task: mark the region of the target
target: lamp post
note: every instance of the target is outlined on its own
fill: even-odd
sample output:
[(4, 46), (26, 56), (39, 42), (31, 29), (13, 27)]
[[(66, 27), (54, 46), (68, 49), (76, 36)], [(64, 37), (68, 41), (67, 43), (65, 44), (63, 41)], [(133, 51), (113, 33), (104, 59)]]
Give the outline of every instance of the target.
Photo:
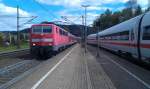
[(17, 47), (19, 50), (20, 46), (20, 38), (19, 25), (19, 6), (17, 4)]
[(87, 25), (86, 27), (87, 23), (86, 20), (87, 22), (87, 7), (91, 6), (89, 5), (82, 5), (82, 8), (83, 6), (85, 10), (84, 15), (84, 23), (85, 27), (84, 32), (85, 32), (84, 39), (85, 43), (84, 41), (85, 50), (85, 54), (87, 50), (87, 43), (86, 39), (87, 35)]

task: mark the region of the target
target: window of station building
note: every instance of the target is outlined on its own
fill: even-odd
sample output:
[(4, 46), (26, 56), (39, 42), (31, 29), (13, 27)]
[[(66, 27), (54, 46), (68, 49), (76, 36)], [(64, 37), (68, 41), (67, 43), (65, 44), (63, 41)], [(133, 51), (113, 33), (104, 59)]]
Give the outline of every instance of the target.
[(145, 27), (145, 28), (143, 32), (143, 40), (150, 40), (150, 26), (149, 26)]
[(52, 31), (52, 27), (50, 26), (43, 26), (43, 33), (51, 33)]

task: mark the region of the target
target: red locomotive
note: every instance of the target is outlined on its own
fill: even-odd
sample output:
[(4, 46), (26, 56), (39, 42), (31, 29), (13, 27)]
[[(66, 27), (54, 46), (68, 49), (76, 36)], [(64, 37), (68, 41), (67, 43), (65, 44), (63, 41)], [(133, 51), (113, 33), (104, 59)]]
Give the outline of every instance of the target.
[(32, 55), (39, 59), (39, 58), (42, 59), (46, 59), (48, 58), (53, 54), (64, 49), (69, 46), (75, 43), (76, 42), (75, 38), (76, 37), (67, 31), (54, 24), (35, 24), (37, 25), (32, 25), (30, 32), (30, 50)]

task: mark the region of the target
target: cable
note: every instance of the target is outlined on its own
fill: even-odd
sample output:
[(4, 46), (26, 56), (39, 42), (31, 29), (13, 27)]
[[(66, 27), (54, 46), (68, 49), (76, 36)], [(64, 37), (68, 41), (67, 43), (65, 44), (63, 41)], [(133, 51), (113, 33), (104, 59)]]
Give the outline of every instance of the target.
[(7, 17), (12, 18), (16, 17), (17, 16), (11, 15), (0, 15), (0, 18), (9, 18)]
[(41, 4), (34, 0), (33, 0), (36, 4), (44, 10), (49, 14), (51, 14), (49, 15), (56, 19), (58, 19), (58, 17), (53, 14), (53, 12), (48, 9)]

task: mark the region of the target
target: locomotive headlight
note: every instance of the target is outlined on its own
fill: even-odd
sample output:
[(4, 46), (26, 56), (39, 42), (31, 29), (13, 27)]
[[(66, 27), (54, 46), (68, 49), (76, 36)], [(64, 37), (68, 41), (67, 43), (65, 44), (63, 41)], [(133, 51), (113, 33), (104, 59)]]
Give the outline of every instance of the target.
[(49, 43), (49, 47), (50, 46), (53, 44)]
[(33, 43), (33, 47), (34, 46), (37, 44)]

